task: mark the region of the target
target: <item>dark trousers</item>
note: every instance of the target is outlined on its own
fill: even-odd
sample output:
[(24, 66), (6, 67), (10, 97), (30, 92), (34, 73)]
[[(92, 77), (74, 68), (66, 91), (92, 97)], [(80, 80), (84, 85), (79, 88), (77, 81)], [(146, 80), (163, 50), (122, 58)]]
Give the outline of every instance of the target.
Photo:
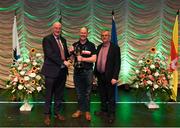
[(74, 73), (74, 79), (75, 87), (77, 95), (78, 101), (78, 109), (81, 111), (85, 112), (89, 112), (90, 110), (90, 95), (92, 87), (93, 71), (92, 69), (88, 70), (77, 70), (79, 71), (75, 70)]
[(106, 112), (110, 115), (108, 116), (114, 116), (115, 114), (115, 104), (116, 106), (115, 99), (115, 85), (112, 85), (110, 81), (108, 82), (106, 78), (105, 79), (105, 74), (99, 74), (98, 77), (98, 90), (100, 95), (101, 105), (101, 111)]
[(51, 114), (51, 104), (53, 100), (54, 97), (54, 113), (57, 114), (61, 111), (60, 110), (64, 94), (64, 91), (66, 79), (66, 71), (63, 69), (61, 69), (61, 70), (58, 77), (56, 78), (45, 77), (45, 88), (46, 86), (45, 95), (45, 114)]

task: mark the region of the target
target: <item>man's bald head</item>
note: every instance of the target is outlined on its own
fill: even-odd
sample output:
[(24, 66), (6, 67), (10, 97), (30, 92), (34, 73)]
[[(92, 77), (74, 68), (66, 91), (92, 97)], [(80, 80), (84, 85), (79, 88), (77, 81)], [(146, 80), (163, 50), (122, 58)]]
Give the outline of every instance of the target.
[(86, 27), (82, 27), (80, 30), (80, 40), (83, 41), (87, 40), (88, 32), (88, 28)]

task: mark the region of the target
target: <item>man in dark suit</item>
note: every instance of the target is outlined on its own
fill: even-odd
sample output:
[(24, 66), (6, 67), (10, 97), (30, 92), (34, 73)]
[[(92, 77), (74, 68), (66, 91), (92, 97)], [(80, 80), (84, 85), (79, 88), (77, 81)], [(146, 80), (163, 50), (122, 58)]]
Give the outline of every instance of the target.
[(95, 115), (104, 117), (106, 115), (108, 118), (108, 122), (111, 123), (114, 121), (115, 117), (115, 104), (116, 106), (115, 99), (115, 87), (118, 80), (118, 78), (120, 70), (120, 48), (112, 43), (110, 41), (110, 35), (109, 31), (103, 31), (101, 34), (101, 38), (103, 43), (98, 46), (97, 49), (97, 60), (95, 66), (94, 73), (98, 80), (98, 87), (100, 96), (101, 104), (101, 110), (99, 111), (95, 111)]
[(54, 100), (54, 107), (55, 118), (61, 120), (65, 120), (65, 118), (61, 115), (59, 114), (61, 106), (61, 104), (64, 93), (65, 84), (68, 71), (68, 66), (69, 68), (70, 64), (67, 60), (67, 59), (69, 56), (69, 54), (67, 48), (66, 40), (61, 36), (60, 37), (62, 27), (61, 23), (57, 22), (55, 22), (52, 27), (53, 33), (43, 38), (43, 44), (42, 42), (43, 47), (44, 57), (44, 63), (42, 69), (42, 73), (45, 77), (45, 85), (46, 89), (45, 94), (45, 118), (44, 122), (46, 125), (50, 125), (51, 105), (52, 100)]

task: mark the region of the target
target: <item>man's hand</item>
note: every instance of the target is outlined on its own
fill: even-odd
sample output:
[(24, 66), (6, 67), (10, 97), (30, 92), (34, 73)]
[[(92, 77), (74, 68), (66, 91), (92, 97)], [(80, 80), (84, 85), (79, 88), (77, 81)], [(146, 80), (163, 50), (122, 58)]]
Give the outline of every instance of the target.
[(116, 79), (112, 79), (111, 82), (112, 86), (113, 85), (117, 83), (117, 80)]
[(64, 61), (64, 65), (69, 68), (71, 65), (72, 67), (72, 63), (69, 61)]
[(70, 52), (68, 53), (73, 53), (74, 51), (74, 47), (72, 45), (71, 47), (69, 47), (68, 51)]
[(83, 57), (79, 55), (78, 57), (77, 55), (77, 61), (81, 62), (82, 60), (83, 62)]

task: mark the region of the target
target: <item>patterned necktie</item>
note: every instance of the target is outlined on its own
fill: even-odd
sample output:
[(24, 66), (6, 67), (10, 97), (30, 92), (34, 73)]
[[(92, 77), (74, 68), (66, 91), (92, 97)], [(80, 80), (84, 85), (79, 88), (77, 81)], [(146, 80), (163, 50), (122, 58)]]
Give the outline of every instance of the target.
[(57, 41), (59, 49), (60, 49), (61, 59), (64, 60), (65, 60), (65, 57), (64, 50), (61, 40), (60, 41), (59, 37), (57, 37)]

